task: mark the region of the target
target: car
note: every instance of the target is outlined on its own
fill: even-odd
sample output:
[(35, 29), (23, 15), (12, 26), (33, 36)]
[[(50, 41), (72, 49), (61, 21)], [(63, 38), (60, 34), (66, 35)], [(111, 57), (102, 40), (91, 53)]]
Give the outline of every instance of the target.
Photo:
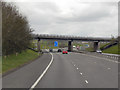
[(68, 51), (67, 50), (63, 50), (62, 53), (63, 54), (68, 54)]
[(62, 50), (60, 49), (58, 49), (58, 52), (62, 52)]
[(102, 51), (100, 50), (96, 50), (97, 53), (102, 53)]
[(76, 48), (76, 46), (73, 46), (73, 48)]
[(49, 49), (49, 52), (53, 52), (53, 49)]

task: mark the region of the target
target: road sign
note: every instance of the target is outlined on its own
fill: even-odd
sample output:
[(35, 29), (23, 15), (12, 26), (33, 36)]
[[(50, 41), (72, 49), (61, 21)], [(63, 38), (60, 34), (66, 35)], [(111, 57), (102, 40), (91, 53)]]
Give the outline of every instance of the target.
[(55, 47), (58, 47), (58, 41), (55, 41), (54, 44)]
[(84, 45), (87, 47), (89, 47), (89, 45), (87, 44)]

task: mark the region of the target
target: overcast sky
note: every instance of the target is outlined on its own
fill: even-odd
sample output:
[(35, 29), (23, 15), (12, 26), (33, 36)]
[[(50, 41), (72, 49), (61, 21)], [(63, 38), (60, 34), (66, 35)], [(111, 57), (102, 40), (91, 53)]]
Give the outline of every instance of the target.
[[(22, 0), (22, 2), (15, 2), (15, 3), (22, 14), (23, 14), (27, 17), (31, 27), (32, 28), (35, 30), (34, 33), (41, 34), (51, 34), (70, 35), (82, 36), (97, 37), (111, 37), (111, 35), (116, 36), (118, 36), (118, 3), (112, 0), (109, 0), (112, 2), (105, 1), (107, 2), (98, 2), (102, 0), (100, 0), (97, 2), (93, 2), (94, 0), (90, 2), (86, 1), (82, 2), (80, 2), (84, 0), (53, 0), (35, 1), (37, 2)], [(15, 1), (17, 0), (13, 0)]]

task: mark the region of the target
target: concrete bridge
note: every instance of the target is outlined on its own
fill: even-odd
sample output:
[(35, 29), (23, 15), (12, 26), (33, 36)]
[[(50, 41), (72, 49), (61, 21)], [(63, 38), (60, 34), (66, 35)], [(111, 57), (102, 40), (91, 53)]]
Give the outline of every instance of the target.
[(93, 37), (86, 37), (74, 36), (60, 35), (56, 35), (42, 34), (38, 35), (37, 33), (37, 35), (33, 35), (33, 38), (38, 40), (38, 51), (40, 51), (40, 40), (42, 39), (55, 40), (64, 40), (68, 41), (68, 51), (72, 51), (72, 42), (77, 40), (78, 41), (90, 41), (94, 43), (94, 51), (96, 51), (99, 47), (99, 42), (110, 42), (111, 40), (111, 38), (103, 38), (95, 37), (97, 38)]

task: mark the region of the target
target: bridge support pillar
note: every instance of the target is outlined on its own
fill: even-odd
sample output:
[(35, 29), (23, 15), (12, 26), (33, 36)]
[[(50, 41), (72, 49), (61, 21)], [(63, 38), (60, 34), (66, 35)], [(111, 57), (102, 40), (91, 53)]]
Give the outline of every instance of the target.
[(38, 38), (37, 48), (38, 52), (42, 51), (40, 49), (40, 38)]
[(100, 48), (99, 45), (99, 41), (95, 41), (94, 44), (93, 49), (94, 47), (94, 51), (98, 50)]
[(68, 41), (68, 50), (70, 53), (73, 49), (72, 41)]

